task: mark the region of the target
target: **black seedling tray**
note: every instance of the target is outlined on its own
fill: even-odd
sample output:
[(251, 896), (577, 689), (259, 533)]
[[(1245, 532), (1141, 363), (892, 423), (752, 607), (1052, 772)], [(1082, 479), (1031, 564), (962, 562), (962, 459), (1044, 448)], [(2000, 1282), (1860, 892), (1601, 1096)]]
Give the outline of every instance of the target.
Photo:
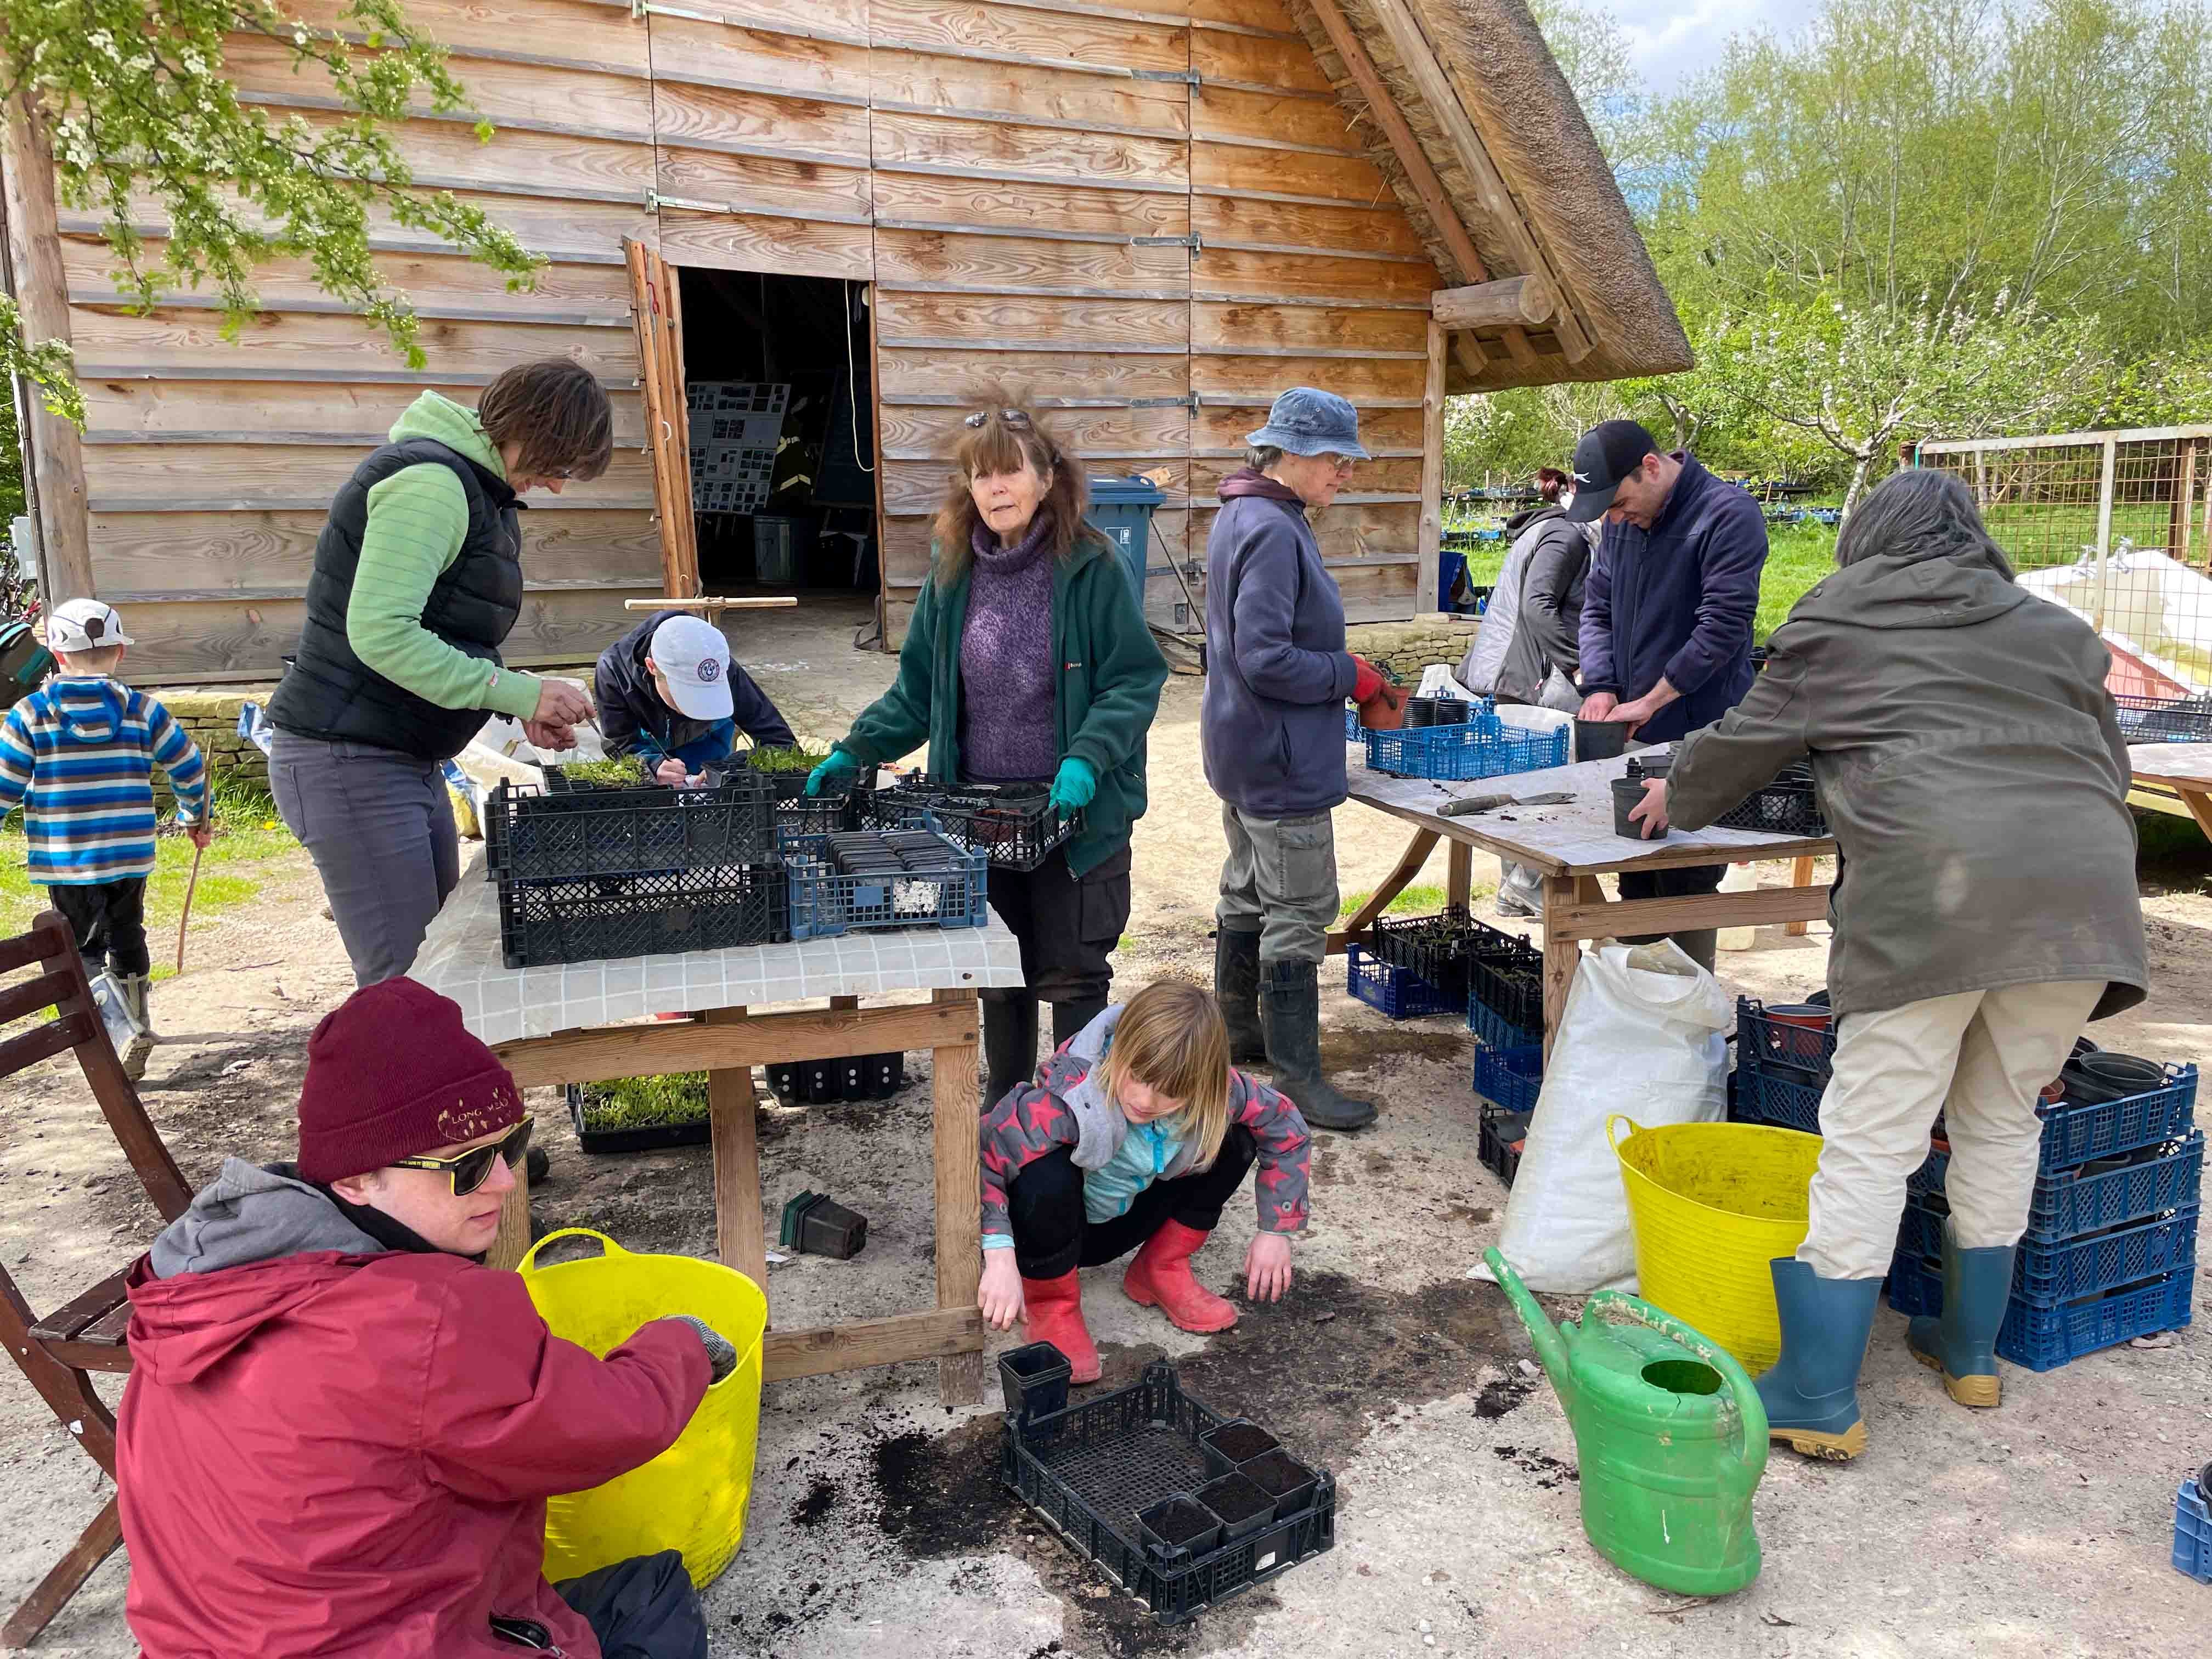
[(1718, 827), (1815, 838), (1828, 837), (1831, 830), (1820, 807), (1809, 767), (1800, 762), (1785, 769), (1772, 783), (1758, 791), (1714, 821)]
[[(752, 772), (748, 760), (748, 775), (762, 778), (773, 792), (776, 828), (782, 836), (818, 836), (861, 828), (867, 820), (868, 805), (875, 793), (874, 768), (864, 767), (859, 778), (847, 792), (835, 795), (808, 797), (805, 792), (809, 772)], [(760, 751), (744, 750), (747, 757)]]
[(1006, 1421), (1001, 1472), (1005, 1483), (1116, 1584), (1146, 1603), (1161, 1623), (1179, 1623), (1333, 1547), (1335, 1491), (1332, 1476), (1318, 1469), (1311, 1504), (1293, 1516), (1273, 1515), (1250, 1535), (1218, 1547), (1193, 1559), (1170, 1561), (1147, 1553), (1136, 1516), (1167, 1498), (1198, 1492), (1212, 1476), (1198, 1437), (1230, 1419), (1182, 1392), (1171, 1364), (1146, 1365), (1139, 1382), (1020, 1426), (1012, 1413)]
[(1496, 929), (1484, 930), (1495, 936), (1476, 944), (1468, 969), (1471, 996), (1513, 1029), (1541, 1032), (1543, 1029), (1542, 1004), (1543, 957), (1541, 951), (1525, 940)]
[(586, 1127), (582, 1085), (566, 1085), (567, 1101), (580, 1146), (586, 1152), (596, 1154), (629, 1153), (708, 1144), (711, 1138), (711, 1124), (707, 1117), (680, 1123), (652, 1125), (623, 1129), (593, 1130)]
[(706, 773), (699, 788), (596, 785), (568, 779), (559, 768), (548, 768), (544, 787), (503, 780), (484, 802), (488, 872), (501, 881), (574, 880), (770, 861), (777, 854), (775, 802), (764, 780), (747, 773)]
[(2130, 743), (2185, 742), (2212, 742), (2212, 696), (2174, 700), (2142, 695), (2114, 694), (2118, 718), (2124, 737)]
[(920, 827), (927, 822), (966, 849), (983, 853), (993, 866), (1025, 872), (1037, 869), (1054, 849), (1080, 833), (1084, 823), (1080, 811), (1064, 819), (1050, 803), (1048, 789), (1040, 785), (950, 784), (937, 779), (908, 780), (875, 795), (863, 811), (867, 822), (880, 829)]
[(1453, 905), (1435, 915), (1380, 919), (1372, 925), (1373, 953), (1382, 961), (1410, 971), (1457, 1005), (1464, 1002), (1469, 989), (1469, 966), (1477, 946), (1511, 937), (1471, 918), (1464, 906)]
[(708, 950), (787, 941), (791, 937), (786, 871), (780, 864), (763, 864), (555, 882), (500, 880), (497, 885), (503, 963), (508, 969)]

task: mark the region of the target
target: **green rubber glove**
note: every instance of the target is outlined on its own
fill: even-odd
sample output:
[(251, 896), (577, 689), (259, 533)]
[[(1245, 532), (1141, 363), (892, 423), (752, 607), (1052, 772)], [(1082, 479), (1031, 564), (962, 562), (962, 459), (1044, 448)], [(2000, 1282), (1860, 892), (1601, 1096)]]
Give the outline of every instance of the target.
[(830, 756), (810, 774), (805, 787), (805, 794), (810, 797), (845, 794), (860, 772), (860, 762), (839, 747), (833, 749)]
[(1050, 790), (1050, 802), (1064, 817), (1089, 805), (1095, 796), (1097, 781), (1097, 774), (1088, 762), (1070, 755), (1062, 760)]

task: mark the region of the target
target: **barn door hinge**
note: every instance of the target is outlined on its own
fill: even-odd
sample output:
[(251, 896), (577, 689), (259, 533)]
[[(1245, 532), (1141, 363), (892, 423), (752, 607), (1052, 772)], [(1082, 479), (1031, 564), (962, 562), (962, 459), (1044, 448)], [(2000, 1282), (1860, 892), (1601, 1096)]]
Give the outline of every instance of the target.
[(1203, 85), (1202, 76), (1196, 70), (1133, 70), (1129, 71), (1132, 79), (1161, 82), (1181, 83), (1196, 87)]
[(644, 192), (645, 205), (648, 210), (658, 211), (663, 209), (670, 209), (715, 213), (726, 213), (734, 210), (726, 204), (664, 196), (649, 186)]
[(1132, 409), (1145, 409), (1177, 407), (1185, 408), (1195, 412), (1200, 405), (1196, 392), (1179, 396), (1132, 399), (1127, 406)]
[(1130, 245), (1140, 246), (1186, 246), (1195, 252), (1202, 249), (1202, 241), (1200, 234), (1193, 233), (1183, 236), (1137, 236), (1130, 238)]

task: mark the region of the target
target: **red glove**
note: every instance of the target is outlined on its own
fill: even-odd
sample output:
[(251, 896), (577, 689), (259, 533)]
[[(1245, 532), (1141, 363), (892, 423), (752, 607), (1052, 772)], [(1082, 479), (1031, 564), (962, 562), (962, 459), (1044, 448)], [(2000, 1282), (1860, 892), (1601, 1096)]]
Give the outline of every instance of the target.
[(1354, 703), (1364, 706), (1379, 696), (1384, 689), (1386, 683), (1381, 672), (1370, 662), (1356, 654), (1352, 655), (1356, 672), (1352, 697)]

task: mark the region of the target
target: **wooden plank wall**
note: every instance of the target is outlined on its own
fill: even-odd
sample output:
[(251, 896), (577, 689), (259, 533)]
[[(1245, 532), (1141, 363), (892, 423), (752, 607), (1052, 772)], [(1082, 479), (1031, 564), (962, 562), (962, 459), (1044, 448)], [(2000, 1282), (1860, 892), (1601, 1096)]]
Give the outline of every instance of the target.
[[(1148, 473), (1165, 488), (1161, 541), (1200, 572), (1216, 486), (1279, 389), (1304, 380), (1352, 397), (1377, 458), (1317, 526), (1354, 617), (1409, 615), (1414, 600), (1425, 307), (1437, 276), (1279, 0), (679, 0), (634, 15), (627, 0), (410, 0), (417, 25), (453, 48), (453, 67), (498, 136), (479, 144), (466, 119), (418, 118), (401, 131), (419, 179), (488, 206), (552, 262), (531, 295), (401, 228), (379, 225), (379, 260), (418, 306), (430, 368), (415, 374), (292, 265), (270, 267), (259, 284), (269, 311), (229, 343), (206, 295), (183, 294), (143, 319), (114, 303), (95, 224), (64, 219), (76, 343), (91, 409), (86, 459), (100, 590), (131, 608), (140, 673), (161, 681), (268, 676), (295, 640), (311, 549), (332, 490), (424, 386), (469, 401), (501, 368), (556, 353), (592, 364), (616, 398), (619, 451), (607, 476), (527, 515), (529, 603), (509, 654), (518, 663), (588, 657), (621, 625), (623, 597), (659, 589), (659, 561), (622, 238), (640, 236), (672, 263), (874, 283), (886, 593), (894, 641), (927, 565), (927, 520), (945, 488), (957, 410), (992, 382), (1037, 401), (1095, 474)], [(278, 46), (238, 42), (233, 64), (246, 96), (278, 113), (325, 119), (330, 100)], [(337, 0), (303, 0), (308, 21), (334, 24)], [(1164, 576), (1152, 583), (1156, 615), (1181, 593)]]

